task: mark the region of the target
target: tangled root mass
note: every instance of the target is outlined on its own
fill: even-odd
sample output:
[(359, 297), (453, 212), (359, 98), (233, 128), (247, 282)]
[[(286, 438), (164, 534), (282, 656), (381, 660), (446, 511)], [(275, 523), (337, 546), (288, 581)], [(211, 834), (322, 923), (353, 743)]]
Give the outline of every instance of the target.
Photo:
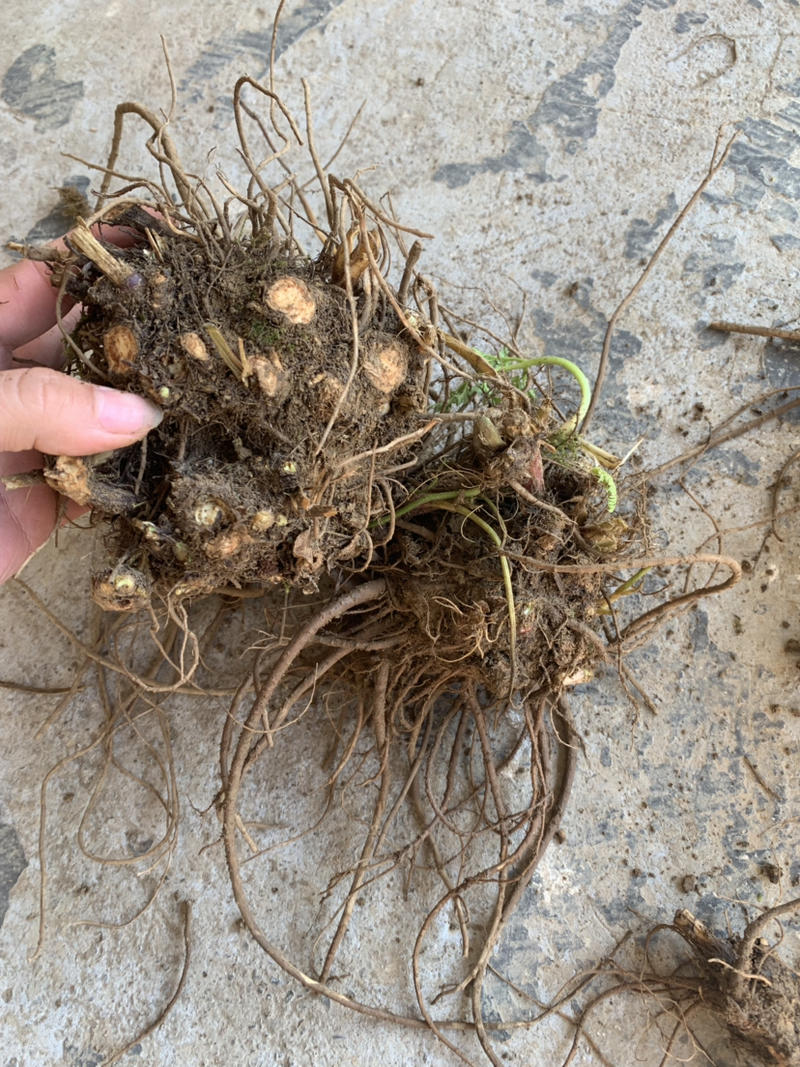
[[(579, 436), (589, 386), (579, 368), (563, 359), (528, 359), (512, 345), (489, 357), (468, 343), (426, 279), (416, 271), (419, 232), (402, 226), (353, 184), (325, 173), (308, 138), (327, 221), (319, 223), (299, 181), (268, 186), (244, 132), (249, 119), (277, 162), (300, 131), (272, 91), (243, 78), (234, 90), (234, 112), (250, 187), (220, 203), (205, 181), (186, 174), (163, 120), (138, 104), (120, 105), (99, 210), (69, 234), (66, 253), (47, 253), (60, 294), (82, 304), (82, 318), (67, 342), (74, 374), (144, 395), (163, 408), (164, 420), (143, 442), (109, 455), (51, 458), (44, 476), (51, 485), (105, 521), (107, 561), (93, 577), (94, 600), (136, 630), (138, 616), (169, 620), (170, 640), (195, 648), (191, 668), (181, 667), (174, 688), (190, 683), (202, 657), (187, 620), (192, 599), (215, 593), (231, 601), (278, 587), (294, 607), (257, 649), (225, 719), (221, 745), (219, 809), (231, 884), (246, 926), (268, 954), (306, 986), (367, 1014), (429, 1027), (463, 1059), (434, 1016), (419, 962), (437, 918), (448, 912), (461, 935), (461, 976), (449, 993), (470, 992), (471, 1026), (491, 1063), (497, 1061), (484, 1021), (481, 993), (493, 950), (561, 819), (573, 780), (578, 739), (563, 692), (592, 673), (610, 638), (603, 625), (617, 598), (637, 588), (646, 567), (685, 562), (728, 566), (729, 580), (676, 597), (677, 604), (735, 582), (739, 565), (722, 557), (634, 558), (648, 544), (640, 498), (617, 499), (613, 458)], [(322, 696), (336, 726), (328, 804), (361, 770), (376, 796), (357, 855), (335, 881), (346, 888), (314, 979), (264, 934), (241, 875), (242, 797), (254, 766), (280, 753), (281, 736)], [(440, 888), (409, 947), (418, 1016), (405, 1018), (343, 994), (331, 976), (359, 898), (405, 864), (410, 872), (424, 861)], [(180, 195), (145, 178), (108, 197), (125, 118), (134, 113), (151, 128), (150, 150)], [(541, 374), (543, 364), (579, 383), (582, 402), (576, 415)], [(609, 641), (621, 651), (628, 635), (638, 640), (658, 614), (653, 609)], [(271, 129), (243, 99), (247, 87), (271, 98)], [(294, 235), (294, 218), (301, 215), (320, 246), (312, 256)], [(390, 282), (393, 249), (401, 250), (401, 278)], [(625, 568), (638, 571), (627, 584), (618, 573)]]

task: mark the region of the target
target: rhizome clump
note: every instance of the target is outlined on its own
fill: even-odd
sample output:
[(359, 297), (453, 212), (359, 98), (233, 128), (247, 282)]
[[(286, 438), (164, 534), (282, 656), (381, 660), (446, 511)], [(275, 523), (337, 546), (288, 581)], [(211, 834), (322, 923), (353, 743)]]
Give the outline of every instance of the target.
[[(89, 462), (61, 460), (49, 474), (50, 482), (113, 521), (115, 551), (124, 570), (123, 595), (133, 567), (162, 592), (182, 596), (206, 592), (230, 583), (314, 582), (320, 572), (364, 554), (371, 509), (367, 484), (375, 453), (419, 428), (424, 399), (425, 362), (419, 350), (400, 337), (395, 310), (384, 306), (359, 333), (356, 361), (346, 291), (333, 282), (337, 265), (303, 259), (272, 238), (231, 243), (221, 260), (190, 230), (175, 230), (162, 216), (131, 205), (109, 216), (133, 244), (121, 250), (85, 232), (82, 247), (106, 264), (102, 252), (114, 256), (107, 276), (92, 260), (79, 255), (77, 273), (66, 277), (66, 293), (83, 304), (84, 314), (71, 339), (72, 369), (91, 380), (142, 393), (164, 409), (164, 422), (140, 445)], [(408, 457), (400, 446), (392, 452), (395, 462)]]
[[(260, 633), (223, 721), (217, 802), (232, 891), (246, 927), (269, 956), (307, 987), (367, 1015), (428, 1028), (457, 1052), (431, 1010), (439, 996), (456, 996), (451, 1013), (474, 1034), (491, 1062), (497, 1062), (483, 1018), (481, 992), (497, 942), (560, 823), (574, 779), (578, 738), (564, 694), (609, 653), (639, 642), (664, 613), (735, 582), (740, 565), (720, 554), (667, 558), (649, 552), (643, 487), (615, 483), (620, 460), (587, 440), (582, 429), (593, 395), (579, 364), (556, 356), (532, 356), (484, 331), (495, 352), (481, 351), (417, 266), (424, 234), (397, 221), (390, 207), (373, 202), (354, 181), (334, 179), (318, 161), (309, 118), (306, 142), (326, 220), (318, 220), (305, 182), (291, 174), (269, 185), (264, 173), (304, 138), (273, 90), (244, 77), (234, 86), (233, 111), (249, 185), (240, 192), (220, 173), (225, 199), (183, 168), (165, 119), (137, 104), (120, 105), (97, 208), (65, 238), (66, 249), (36, 252), (51, 264), (60, 299), (80, 302), (83, 316), (66, 342), (70, 370), (87, 380), (137, 392), (161, 406), (164, 421), (141, 442), (107, 456), (53, 457), (47, 464), (46, 481), (105, 522), (106, 563), (92, 575), (94, 599), (109, 612), (97, 672), (117, 672), (129, 689), (103, 727), (112, 760), (116, 717), (128, 723), (138, 702), (149, 715), (153, 692), (220, 690), (203, 660), (203, 639), (192, 632), (193, 604), (217, 597), (221, 615), (276, 588), (286, 596), (271, 633)], [(314, 710), (321, 699), (332, 736), (327, 811), (358, 773), (374, 788), (355, 854), (320, 892), (336, 904), (312, 941), (317, 963), (293, 963), (260, 926), (241, 873), (243, 843), (258, 852), (257, 827), (243, 823), (242, 804), (254, 767), (282, 757), (286, 734)], [(409, 878), (423, 866), (439, 888), (408, 948), (418, 1014), (405, 1016), (340, 990), (336, 963), (360, 899), (403, 868)], [(680, 564), (728, 568), (727, 580), (695, 585), (626, 623), (619, 613), (653, 568)], [(461, 941), (457, 979), (434, 995), (420, 977), (421, 959), (437, 917), (447, 912)], [(110, 194), (126, 116), (144, 119), (162, 180), (136, 179)], [(156, 637), (156, 661), (145, 671), (125, 657), (148, 631)], [(270, 99), (269, 124), (244, 99), (247, 89)], [(252, 128), (261, 137), (264, 160), (248, 144)], [(311, 251), (296, 236), (300, 221), (311, 236)], [(173, 835), (158, 855), (171, 861)]]
[[(585, 634), (586, 620), (597, 611), (602, 582), (596, 569), (641, 539), (634, 523), (609, 514), (617, 505), (612, 456), (590, 448), (577, 434), (589, 386), (578, 366), (562, 359), (528, 358), (507, 346), (492, 358), (434, 324), (441, 313), (431, 284), (414, 270), (420, 242), (407, 252), (399, 290), (389, 285), (390, 239), (404, 231), (353, 184), (324, 175), (329, 229), (311, 221), (321, 246), (314, 259), (302, 249), (267, 189), (257, 205), (247, 197), (230, 199), (248, 211), (234, 225), (229, 202), (209, 214), (169, 141), (168, 157), (183, 203), (178, 209), (164, 192), (146, 203), (104, 196), (90, 226), (83, 218), (65, 240), (67, 252), (49, 253), (61, 298), (81, 303), (81, 320), (66, 342), (71, 371), (87, 380), (139, 393), (161, 407), (164, 420), (144, 441), (109, 455), (54, 458), (44, 473), (49, 484), (108, 522), (109, 563), (93, 575), (93, 597), (103, 609), (132, 612), (162, 601), (170, 606), (219, 590), (277, 586), (309, 593), (352, 576), (381, 576), (412, 645), (437, 659), (471, 663), (491, 692), (509, 694), (518, 684), (552, 688), (583, 677), (598, 654), (597, 639)], [(541, 366), (556, 366), (577, 379), (580, 410), (569, 419), (556, 415), (546, 384), (531, 379)], [(512, 570), (511, 554), (536, 562)], [(164, 126), (142, 111), (164, 143)]]

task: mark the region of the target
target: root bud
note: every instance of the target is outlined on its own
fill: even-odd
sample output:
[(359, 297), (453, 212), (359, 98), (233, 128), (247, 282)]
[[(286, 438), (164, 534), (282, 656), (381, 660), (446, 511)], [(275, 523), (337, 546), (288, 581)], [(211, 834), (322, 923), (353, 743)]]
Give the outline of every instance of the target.
[(129, 374), (139, 354), (139, 345), (133, 330), (127, 325), (119, 324), (106, 331), (103, 338), (103, 348), (107, 365), (112, 374), (121, 375)]
[(119, 563), (115, 568), (103, 572), (92, 579), (92, 598), (103, 611), (120, 612), (136, 612), (147, 606), (150, 601), (150, 585), (145, 575), (135, 569)]
[(180, 335), (180, 343), (182, 348), (191, 358), (203, 363), (209, 362), (209, 356), (207, 348), (201, 337), (195, 332), (187, 332)]
[(288, 276), (277, 279), (268, 287), (265, 298), (267, 305), (273, 310), (283, 315), (291, 325), (307, 325), (314, 319), (316, 312), (316, 302), (307, 284), (300, 278)]

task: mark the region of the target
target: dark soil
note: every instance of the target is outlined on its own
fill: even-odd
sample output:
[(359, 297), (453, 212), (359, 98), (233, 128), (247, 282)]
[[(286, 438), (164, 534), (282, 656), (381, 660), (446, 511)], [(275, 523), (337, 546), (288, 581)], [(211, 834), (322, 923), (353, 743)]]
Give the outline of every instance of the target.
[[(129, 209), (116, 221), (136, 234), (138, 243), (126, 251), (104, 244), (129, 273), (121, 287), (83, 258), (80, 274), (69, 280), (68, 291), (86, 310), (72, 340), (88, 357), (72, 365), (82, 376), (146, 395), (164, 409), (164, 423), (143, 444), (85, 462), (85, 472), (64, 460), (51, 471), (50, 482), (112, 520), (115, 550), (126, 566), (137, 566), (158, 589), (197, 594), (230, 584), (300, 582), (313, 586), (321, 570), (364, 556), (371, 505), (367, 486), (374, 452), (420, 427), (425, 363), (417, 349), (398, 336), (398, 320), (390, 308), (359, 335), (359, 362), (351, 381), (353, 329), (344, 289), (328, 283), (324, 266), (293, 258), (268, 243), (232, 244), (223, 263), (211, 261), (195, 235), (176, 233), (142, 209)], [(401, 446), (393, 453), (396, 463), (408, 458)], [(323, 432), (334, 414), (335, 422), (323, 443)]]
[[(228, 589), (278, 586), (310, 592), (356, 575), (383, 577), (397, 623), (407, 629), (409, 646), (440, 663), (460, 662), (493, 693), (509, 695), (515, 686), (556, 692), (585, 673), (598, 656), (598, 639), (587, 633), (602, 599), (603, 570), (637, 538), (625, 520), (608, 515), (605, 493), (544, 396), (538, 401), (498, 378), (456, 406), (449, 377), (430, 373), (439, 348), (431, 323), (414, 329), (396, 297), (382, 293), (355, 241), (342, 265), (341, 246), (330, 242), (314, 262), (298, 253), (291, 241), (266, 234), (210, 243), (201, 227), (167, 217), (164, 204), (109, 206), (94, 234), (80, 224), (67, 240), (72, 254), (54, 263), (54, 281), (85, 310), (69, 344), (73, 373), (146, 396), (163, 408), (164, 420), (144, 441), (110, 455), (54, 458), (45, 474), (49, 483), (108, 522), (109, 564), (94, 575), (94, 597), (103, 608), (126, 611)], [(381, 241), (370, 235), (371, 253)]]

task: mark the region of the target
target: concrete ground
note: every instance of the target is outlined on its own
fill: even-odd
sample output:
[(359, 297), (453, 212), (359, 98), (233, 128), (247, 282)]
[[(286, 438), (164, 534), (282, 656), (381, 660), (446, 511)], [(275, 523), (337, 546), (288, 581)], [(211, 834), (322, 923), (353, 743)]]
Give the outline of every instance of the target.
[[(727, 338), (704, 328), (714, 318), (796, 327), (800, 196), (800, 25), (797, 2), (655, 0), (486, 2), (386, 0), (309, 0), (288, 4), (279, 39), (278, 85), (297, 109), (302, 76), (312, 85), (320, 153), (331, 152), (362, 100), (367, 104), (334, 170), (392, 195), (398, 216), (433, 233), (422, 265), (466, 315), (497, 324), (489, 303), (513, 318), (525, 307), (523, 344), (595, 367), (609, 316), (706, 170), (719, 128), (742, 130), (730, 157), (620, 322), (605, 401), (593, 431), (596, 441), (621, 454), (642, 434), (641, 466), (653, 467), (703, 439), (711, 427), (766, 391), (800, 385), (800, 347), (751, 337)], [(800, 444), (793, 414), (719, 448), (695, 465), (681, 489), (664, 478), (652, 496), (659, 542), (676, 553), (717, 546), (715, 531), (748, 571), (737, 588), (673, 620), (630, 664), (659, 711), (634, 710), (611, 672), (576, 690), (573, 707), (585, 745), (562, 843), (550, 849), (497, 955), (498, 967), (530, 995), (546, 1000), (570, 974), (607, 954), (627, 929), (639, 934), (685, 907), (720, 929), (740, 929), (747, 913), (795, 896), (800, 878), (798, 800), (800, 589), (796, 473), (779, 494), (780, 537), (769, 534), (770, 491), (780, 467)], [(99, 868), (77, 848), (78, 824), (93, 789), (93, 760), (70, 762), (47, 781), (49, 918), (41, 953), (30, 961), (37, 940), (40, 789), (49, 769), (91, 737), (101, 720), (97, 697), (88, 687), (50, 727), (45, 725), (59, 697), (0, 689), (0, 1066), (103, 1064), (154, 1017), (175, 988), (182, 957), (177, 897), (193, 902), (193, 951), (184, 992), (166, 1022), (121, 1061), (163, 1065), (450, 1065), (456, 1058), (429, 1036), (372, 1022), (306, 995), (250, 942), (237, 923), (212, 816), (220, 706), (179, 707), (168, 721), (183, 815), (171, 868), (156, 905), (129, 927), (74, 925), (85, 918), (119, 923), (140, 907), (148, 877), (132, 867)], [(158, 35), (167, 41), (178, 86), (177, 138), (193, 167), (236, 171), (228, 106), (232, 84), (241, 73), (265, 76), (273, 10), (246, 0), (190, 5), (171, 0), (69, 2), (7, 9), (0, 41), (3, 194), (0, 235), (43, 240), (62, 231), (53, 188), (97, 184), (86, 163), (106, 157), (114, 104), (123, 98), (167, 108), (170, 96)], [(67, 683), (76, 652), (13, 583), (0, 596), (1, 677), (50, 688)], [(294, 909), (293, 937), (318, 907), (320, 853), (347, 849), (346, 825), (328, 841), (302, 841), (255, 874), (262, 901), (278, 890), (277, 925)], [(32, 561), (24, 577), (78, 634), (89, 636), (84, 573), (93, 551), (87, 537), (69, 534)], [(663, 1040), (631, 998), (619, 998), (598, 1015), (592, 1030), (606, 1061), (584, 1045), (573, 1063), (658, 1064)], [(407, 997), (405, 966), (388, 949), (353, 953), (343, 987)], [(569, 1047), (557, 1022), (535, 1030), (502, 1030), (497, 1047), (504, 1062), (558, 1064)], [(298, 736), (292, 769), (301, 783), (321, 758), (313, 738)], [(133, 804), (120, 831), (134, 860), (148, 834)], [(88, 815), (86, 849), (120, 813), (102, 808)], [(288, 819), (291, 781), (275, 785), (270, 820)], [(524, 1012), (525, 1003), (498, 992), (495, 1007), (502, 1022)], [(720, 1067), (743, 1063), (712, 1033), (707, 1048)], [(386, 918), (377, 905), (362, 921), (365, 947)], [(788, 928), (785, 958), (797, 966), (800, 941)], [(131, 146), (124, 166), (133, 171), (141, 154)]]

